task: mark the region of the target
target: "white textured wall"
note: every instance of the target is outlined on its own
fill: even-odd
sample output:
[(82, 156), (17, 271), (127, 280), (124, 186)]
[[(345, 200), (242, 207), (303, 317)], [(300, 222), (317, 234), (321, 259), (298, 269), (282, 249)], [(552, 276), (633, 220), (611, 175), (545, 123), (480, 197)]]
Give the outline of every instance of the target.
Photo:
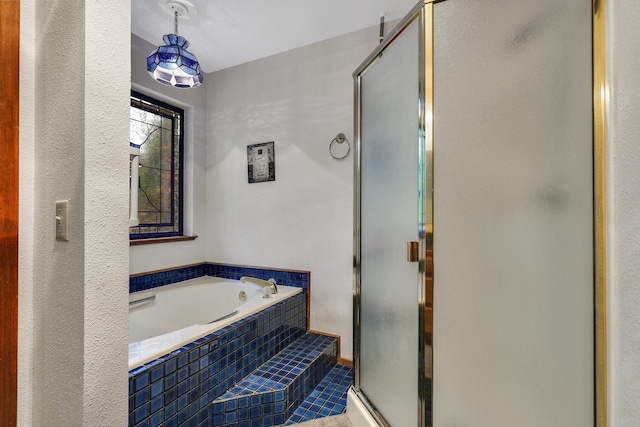
[[(129, 241), (128, 220), (129, 152), (128, 148), (129, 128), (130, 58), (130, 0), (84, 0), (85, 10), (84, 53), (84, 140), (81, 144), (84, 148), (84, 258), (84, 279), (83, 426), (125, 425), (128, 420), (128, 260), (126, 250)], [(115, 75), (103, 71), (111, 69), (114, 63), (119, 64), (124, 71)]]
[(19, 274), (18, 349), (18, 403), (17, 426), (31, 426), (33, 422), (33, 403), (32, 396), (34, 380), (33, 376), (34, 322), (34, 264), (35, 172), (35, 78), (35, 1), (20, 1), (20, 67), (21, 73), (20, 82), (20, 108), (19, 209)]
[(612, 205), (609, 213), (613, 226), (610, 230), (612, 243), (609, 263), (610, 275), (610, 310), (609, 314), (610, 328), (610, 385), (612, 426), (621, 427), (637, 426), (640, 418), (640, 213), (640, 31), (637, 24), (640, 17), (640, 2), (633, 0), (615, 0), (608, 3), (608, 45), (611, 106), (610, 107), (609, 150), (610, 160), (609, 189), (613, 194)]
[[(342, 357), (351, 358), (352, 353), (353, 155), (343, 161), (333, 160), (328, 151), (329, 143), (341, 131), (353, 142), (353, 71), (378, 43), (377, 26), (364, 30), (213, 73), (208, 75), (207, 218), (207, 261), (306, 270), (311, 271), (311, 328), (342, 336)], [(275, 141), (276, 182), (247, 184), (247, 145)]]
[[(45, 1), (36, 2), (36, 55), (35, 118), (36, 122), (35, 147), (34, 261), (33, 270), (34, 286), (33, 411), (33, 425), (61, 425), (68, 421), (81, 425), (83, 415), (84, 267), (84, 128), (85, 124), (84, 107), (84, 2), (79, 0), (65, 2)], [(69, 199), (69, 215), (70, 242), (56, 242), (53, 216), (55, 200)]]
[[(101, 70), (110, 67), (112, 60), (129, 68), (129, 0), (113, 1), (106, 5), (97, 0), (22, 0), (21, 45), (21, 124), (26, 128), (21, 131), (20, 236), (20, 315), (19, 421), (21, 426), (80, 426), (125, 425), (127, 421), (127, 299), (128, 258), (127, 214), (128, 150), (120, 148), (128, 136), (129, 73), (103, 76)], [(55, 241), (54, 201), (69, 199), (70, 242)]]
[[(185, 125), (185, 173), (184, 177), (185, 189), (184, 208), (185, 234), (199, 236), (197, 240), (191, 241), (134, 246), (130, 246), (130, 270), (131, 274), (203, 262), (205, 258), (205, 217), (206, 177), (205, 173), (206, 149), (206, 88), (208, 79), (205, 75), (205, 82), (200, 87), (188, 90), (169, 87), (156, 82), (150, 77), (146, 69), (146, 57), (157, 47), (131, 33), (131, 57), (132, 71), (131, 80), (133, 89), (140, 92), (184, 109), (186, 118)], [(158, 40), (158, 45), (163, 44), (162, 40)]]

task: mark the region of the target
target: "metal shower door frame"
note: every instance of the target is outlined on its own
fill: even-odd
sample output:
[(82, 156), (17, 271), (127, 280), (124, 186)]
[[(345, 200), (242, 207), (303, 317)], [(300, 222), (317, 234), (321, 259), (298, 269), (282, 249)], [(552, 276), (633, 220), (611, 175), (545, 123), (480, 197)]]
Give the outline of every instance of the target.
[(425, 309), (427, 297), (426, 280), (427, 263), (426, 252), (432, 249), (433, 187), (433, 129), (432, 125), (433, 101), (433, 4), (437, 0), (422, 0), (413, 8), (353, 73), (355, 90), (354, 109), (354, 129), (355, 133), (354, 150), (354, 263), (353, 267), (354, 287), (353, 309), (354, 317), (353, 331), (354, 341), (354, 393), (380, 426), (390, 426), (379, 411), (370, 401), (360, 387), (361, 321), (361, 218), (362, 124), (361, 109), (362, 77), (368, 68), (373, 65), (403, 32), (408, 27), (418, 20), (419, 27), (419, 90), (417, 94), (419, 122), (418, 137), (416, 141), (420, 158), (419, 165), (418, 188), (422, 195), (422, 216), (418, 229), (418, 263), (419, 287), (417, 304), (419, 329), (416, 337), (419, 349), (418, 412), (419, 427), (425, 426), (426, 398), (431, 386), (428, 382), (427, 370), (431, 371), (433, 367), (426, 368), (426, 347), (432, 345), (432, 335), (427, 335), (425, 328), (427, 322)]
[[(416, 20), (420, 23), (419, 61), (420, 67), (419, 98), (419, 134), (418, 143), (424, 160), (419, 170), (421, 175), (425, 215), (431, 221), (425, 221), (419, 240), (419, 273), (421, 286), (418, 303), (420, 331), (418, 336), (420, 353), (419, 358), (419, 426), (425, 426), (426, 394), (428, 384), (425, 348), (433, 344), (432, 337), (425, 333), (426, 320), (425, 309), (427, 294), (425, 283), (427, 267), (426, 251), (432, 249), (433, 229), (433, 61), (433, 4), (446, 0), (421, 0), (353, 73), (355, 89), (354, 110), (354, 262), (353, 267), (354, 287), (353, 291), (354, 381), (353, 389), (356, 396), (381, 426), (389, 425), (360, 389), (360, 344), (361, 284), (360, 280), (361, 232), (360, 222), (361, 208), (361, 75), (372, 65), (406, 28)], [(592, 0), (593, 97), (594, 237), (594, 332), (595, 410), (594, 419), (596, 427), (606, 427), (608, 423), (608, 385), (607, 288), (607, 157), (606, 146), (607, 134), (608, 84), (605, 67), (606, 60), (605, 43), (605, 14), (606, 0)]]

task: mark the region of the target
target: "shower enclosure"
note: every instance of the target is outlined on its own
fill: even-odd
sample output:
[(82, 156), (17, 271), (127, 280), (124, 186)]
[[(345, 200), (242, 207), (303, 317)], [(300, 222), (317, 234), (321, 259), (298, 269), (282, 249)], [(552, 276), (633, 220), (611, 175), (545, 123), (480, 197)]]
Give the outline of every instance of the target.
[(606, 372), (604, 323), (604, 193), (602, 97), (601, 2), (544, 0), (529, 3), (518, 0), (420, 1), (355, 72), (354, 342), (355, 381), (352, 392), (379, 425), (398, 427), (425, 426), (606, 426)]

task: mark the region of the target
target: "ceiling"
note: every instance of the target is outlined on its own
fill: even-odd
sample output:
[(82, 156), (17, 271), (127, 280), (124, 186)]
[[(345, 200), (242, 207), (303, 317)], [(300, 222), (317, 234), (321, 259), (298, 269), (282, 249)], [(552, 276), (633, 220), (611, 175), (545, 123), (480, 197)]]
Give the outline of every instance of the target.
[(179, 33), (190, 42), (189, 51), (196, 55), (204, 72), (211, 72), (282, 52), (379, 24), (380, 16), (384, 15), (386, 22), (403, 17), (416, 4), (416, 0), (131, 0), (132, 16), (132, 32), (156, 46), (162, 45), (162, 35), (174, 32), (172, 3), (181, 3), (187, 8), (186, 15), (179, 17)]

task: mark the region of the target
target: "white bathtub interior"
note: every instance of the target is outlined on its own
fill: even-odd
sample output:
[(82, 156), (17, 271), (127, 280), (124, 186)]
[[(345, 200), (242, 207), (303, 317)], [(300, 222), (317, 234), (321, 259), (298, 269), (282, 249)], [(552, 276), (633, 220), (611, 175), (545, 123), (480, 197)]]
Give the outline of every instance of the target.
[(205, 276), (153, 289), (130, 294), (129, 333), (129, 366), (130, 370), (170, 352), (186, 344), (213, 332), (291, 296), (303, 291), (300, 287), (278, 286), (278, 293), (263, 299), (264, 292), (260, 286), (235, 280)]

